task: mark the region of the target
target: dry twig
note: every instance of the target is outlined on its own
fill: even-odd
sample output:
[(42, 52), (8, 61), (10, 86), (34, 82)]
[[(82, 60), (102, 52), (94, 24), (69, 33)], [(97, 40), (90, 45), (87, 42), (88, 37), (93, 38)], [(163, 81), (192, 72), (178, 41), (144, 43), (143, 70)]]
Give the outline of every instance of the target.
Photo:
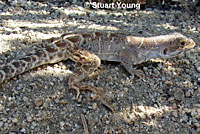
[(81, 115), (81, 120), (84, 128), (85, 134), (89, 134), (87, 123), (84, 115), (82, 113)]

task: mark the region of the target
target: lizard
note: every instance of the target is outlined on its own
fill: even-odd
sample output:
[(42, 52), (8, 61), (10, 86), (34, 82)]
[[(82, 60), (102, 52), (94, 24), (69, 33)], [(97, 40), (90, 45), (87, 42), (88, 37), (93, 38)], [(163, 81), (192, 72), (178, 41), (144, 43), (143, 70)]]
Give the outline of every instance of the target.
[(101, 60), (110, 61), (120, 62), (125, 68), (133, 77), (137, 75), (140, 79), (145, 76), (141, 70), (136, 70), (133, 66), (149, 60), (155, 58), (170, 58), (175, 56), (194, 47), (196, 43), (191, 39), (187, 37), (180, 33), (175, 32), (170, 34), (148, 37), (141, 37), (127, 34), (123, 33), (105, 32), (95, 32), (77, 32), (67, 33), (56, 39), (50, 39), (49, 41), (50, 43), (44, 47), (37, 50), (33, 53), (27, 53), (24, 57), (17, 59), (11, 61), (0, 66), (0, 84), (9, 79), (33, 68), (46, 64), (50, 64), (69, 59), (81, 63), (81, 67), (77, 68), (74, 72), (74, 76), (69, 79), (69, 87), (76, 90), (77, 94), (76, 99), (79, 95), (81, 90), (89, 90), (98, 94), (103, 91), (98, 88), (94, 88), (87, 86), (81, 86), (79, 83), (86, 78), (96, 70), (101, 64)]

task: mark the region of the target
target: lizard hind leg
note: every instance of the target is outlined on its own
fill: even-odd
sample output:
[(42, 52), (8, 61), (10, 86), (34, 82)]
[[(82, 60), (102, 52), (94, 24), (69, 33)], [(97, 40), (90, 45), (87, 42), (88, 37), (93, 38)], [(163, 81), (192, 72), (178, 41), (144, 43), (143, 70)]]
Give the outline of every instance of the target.
[(82, 64), (80, 68), (76, 69), (74, 72), (74, 76), (69, 79), (69, 88), (77, 91), (77, 94), (76, 99), (78, 99), (81, 90), (88, 90), (96, 94), (96, 96), (102, 103), (104, 105), (109, 108), (113, 113), (114, 111), (114, 110), (112, 106), (107, 102), (108, 99), (104, 92), (104, 89), (100, 87), (96, 87), (84, 85), (85, 84), (81, 85), (81, 81), (88, 77), (91, 74), (100, 66), (101, 62), (100, 58), (94, 54), (89, 52), (89, 51), (81, 49), (74, 48), (74, 49), (70, 54), (69, 58), (74, 61)]
[(71, 89), (75, 89), (77, 91), (77, 95), (76, 98), (77, 100), (80, 94), (80, 90), (88, 90), (93, 91), (91, 90), (95, 88), (94, 87), (84, 86), (86, 85), (81, 85), (81, 81), (88, 77), (91, 74), (100, 66), (101, 62), (100, 58), (94, 54), (89, 52), (89, 51), (82, 49), (74, 48), (71, 52), (69, 58), (74, 61), (82, 64), (80, 68), (76, 69), (74, 72), (74, 76), (69, 79), (69, 86)]

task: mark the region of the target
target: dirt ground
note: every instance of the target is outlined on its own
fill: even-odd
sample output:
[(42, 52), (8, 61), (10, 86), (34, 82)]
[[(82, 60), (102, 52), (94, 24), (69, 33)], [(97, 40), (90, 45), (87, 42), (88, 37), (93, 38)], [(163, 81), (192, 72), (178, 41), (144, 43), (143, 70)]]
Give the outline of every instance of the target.
[(84, 31), (117, 31), (129, 33), (132, 35), (147, 37), (175, 32), (179, 32), (193, 39), (196, 43), (195, 48), (175, 57), (166, 60), (158, 59), (147, 62), (137, 66), (137, 68), (142, 70), (146, 76), (144, 80), (131, 79), (130, 75), (119, 63), (111, 62), (102, 62), (101, 68), (98, 69), (93, 77), (84, 80), (85, 84), (103, 88), (115, 112), (111, 112), (99, 99), (95, 99), (95, 94), (88, 91), (82, 91), (78, 100), (75, 100), (76, 94), (75, 90), (69, 90), (68, 84), (68, 80), (72, 74), (72, 71), (79, 65), (71, 61), (64, 61), (50, 65), (45, 65), (31, 70), (13, 78), (0, 85), (0, 134), (81, 134), (85, 133), (83, 120), (86, 119), (86, 125), (90, 134), (186, 134), (195, 134), (200, 133), (200, 49), (199, 45), (200, 41), (200, 30), (198, 25), (200, 18), (199, 16), (192, 16), (183, 12), (171, 10), (167, 11), (153, 10), (144, 11), (138, 10), (129, 11), (123, 10), (96, 10), (86, 9), (80, 6), (69, 6), (68, 3), (50, 2), (18, 1), (8, 1), (0, 1), (0, 65), (5, 64), (26, 54), (42, 44), (44, 40), (54, 37), (58, 37), (62, 34), (67, 32), (79, 30)]

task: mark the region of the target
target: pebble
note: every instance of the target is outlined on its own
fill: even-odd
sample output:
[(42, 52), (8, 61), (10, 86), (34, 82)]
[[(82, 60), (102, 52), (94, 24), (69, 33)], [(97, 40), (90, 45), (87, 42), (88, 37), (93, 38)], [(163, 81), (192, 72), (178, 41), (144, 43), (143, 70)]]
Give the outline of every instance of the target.
[(182, 90), (178, 88), (177, 88), (174, 93), (174, 96), (175, 100), (182, 101), (185, 99), (184, 93), (183, 90)]
[(28, 100), (29, 99), (25, 96), (24, 95), (23, 99), (26, 103)]
[(197, 62), (195, 65), (195, 67), (198, 73), (200, 73), (200, 62)]
[(64, 127), (65, 123), (64, 122), (60, 122), (60, 126), (63, 127)]
[(200, 78), (198, 78), (197, 81), (198, 85), (200, 85)]
[(34, 102), (35, 106), (38, 107), (42, 106), (43, 104), (43, 100), (39, 99), (36, 99)]
[(166, 80), (168, 81), (165, 81), (165, 84), (168, 86), (172, 86), (173, 84), (174, 83), (170, 80)]
[(18, 119), (17, 118), (13, 118), (12, 121), (13, 123), (17, 123), (18, 121)]
[(21, 128), (20, 131), (22, 133), (26, 133), (26, 129), (25, 128)]
[(93, 103), (92, 108), (94, 110), (96, 110), (98, 107), (97, 103)]
[(60, 100), (59, 103), (62, 104), (68, 104), (68, 101), (63, 99), (64, 100)]
[(174, 101), (174, 97), (171, 97), (169, 98), (168, 99), (169, 102)]
[(172, 107), (174, 110), (177, 109), (177, 105), (178, 104), (174, 103), (173, 102)]
[(34, 128), (38, 125), (37, 124), (36, 122), (32, 122), (31, 125), (32, 128)]
[(55, 103), (59, 103), (59, 99), (57, 97), (55, 100)]
[(196, 93), (200, 93), (200, 87), (198, 87), (196, 91), (198, 92)]
[(178, 115), (177, 111), (173, 111), (175, 112), (172, 112), (172, 114), (174, 117), (178, 117)]
[(194, 125), (198, 128), (200, 128), (200, 123), (195, 123)]
[(127, 94), (129, 90), (129, 89), (125, 87), (124, 90)]
[(3, 127), (4, 124), (1, 120), (0, 123), (0, 128)]
[(42, 106), (45, 108), (49, 107), (49, 103), (45, 102), (44, 102)]
[(88, 106), (88, 109), (92, 110), (94, 108), (92, 106)]
[(200, 104), (193, 104), (193, 107), (195, 107), (199, 108), (199, 112), (200, 110)]
[(193, 93), (191, 90), (187, 90), (189, 91), (186, 91), (185, 95), (186, 97), (190, 97)]
[(28, 122), (32, 122), (33, 120), (31, 116), (28, 116), (27, 119)]
[(4, 108), (4, 106), (0, 104), (0, 110), (1, 112)]

